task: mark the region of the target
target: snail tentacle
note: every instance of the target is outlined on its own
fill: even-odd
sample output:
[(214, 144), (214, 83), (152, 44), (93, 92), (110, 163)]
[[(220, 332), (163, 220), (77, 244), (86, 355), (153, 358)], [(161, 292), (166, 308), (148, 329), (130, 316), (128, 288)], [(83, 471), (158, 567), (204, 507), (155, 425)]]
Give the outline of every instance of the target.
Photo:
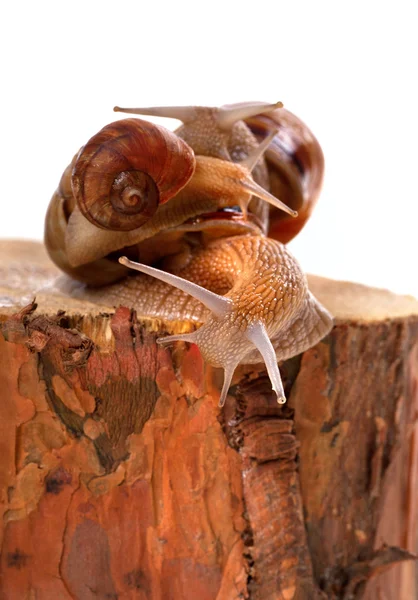
[(294, 218), (298, 216), (298, 212), (292, 209), (255, 182), (252, 180), (247, 179), (242, 181), (242, 187), (246, 189), (250, 192), (256, 197), (266, 201), (273, 206), (285, 212)]
[(251, 173), (259, 161), (264, 155), (277, 133), (277, 129), (273, 129), (271, 133), (255, 148), (249, 153), (247, 157), (239, 161), (240, 164), (248, 168)]
[(225, 106), (220, 109), (217, 115), (217, 120), (218, 126), (222, 129), (227, 130), (231, 129), (236, 122), (246, 119), (259, 114), (269, 113), (276, 109), (283, 107), (283, 103), (279, 101), (274, 103), (247, 102), (234, 104), (229, 106)]
[(223, 407), (225, 403), (235, 370), (238, 364), (231, 363), (233, 364), (226, 365), (224, 369), (224, 379), (219, 401), (218, 403), (219, 407)]
[(278, 403), (282, 404), (286, 402), (286, 399), (280, 373), (277, 362), (276, 353), (271, 341), (262, 322), (255, 322), (247, 328), (247, 337), (256, 347), (262, 356), (263, 357), (272, 386), (273, 391), (276, 393)]
[(186, 122), (195, 116), (195, 107), (187, 106), (177, 106), (169, 107), (165, 106), (157, 107), (127, 108), (116, 106), (113, 108), (114, 112), (119, 112), (127, 114), (132, 114), (144, 116), (152, 116), (176, 119)]
[(177, 288), (191, 295), (203, 304), (215, 315), (219, 317), (223, 317), (229, 309), (231, 304), (230, 300), (212, 292), (192, 282), (167, 272), (127, 259), (127, 257), (120, 257), (119, 261), (122, 265), (141, 272), (156, 278)]

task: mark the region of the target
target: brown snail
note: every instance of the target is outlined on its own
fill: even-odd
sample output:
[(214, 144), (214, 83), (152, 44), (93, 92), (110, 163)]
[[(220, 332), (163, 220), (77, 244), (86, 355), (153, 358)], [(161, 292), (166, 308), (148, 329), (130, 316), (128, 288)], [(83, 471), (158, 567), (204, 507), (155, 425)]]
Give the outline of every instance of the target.
[[(108, 125), (84, 146), (65, 173), (47, 211), (45, 241), (51, 257), (66, 273), (93, 285), (110, 284), (99, 290), (87, 290), (83, 293), (90, 299), (132, 305), (143, 314), (174, 319), (186, 319), (204, 323), (195, 332), (167, 338), (160, 341), (189, 341), (197, 344), (208, 362), (226, 370), (220, 404), (224, 403), (235, 367), (239, 364), (264, 361), (279, 402), (284, 402), (285, 398), (277, 362), (301, 352), (321, 339), (332, 327), (332, 318), (310, 293), (300, 267), (281, 242), (287, 242), (303, 227), (315, 203), (322, 181), (323, 157), (318, 142), (302, 122), (277, 104), (243, 103), (222, 108), (184, 107), (137, 109), (115, 109), (123, 112), (180, 118), (184, 124), (174, 133), (140, 119), (126, 119)], [(153, 277), (126, 277), (127, 266)], [(278, 200), (269, 188), (286, 200)]]

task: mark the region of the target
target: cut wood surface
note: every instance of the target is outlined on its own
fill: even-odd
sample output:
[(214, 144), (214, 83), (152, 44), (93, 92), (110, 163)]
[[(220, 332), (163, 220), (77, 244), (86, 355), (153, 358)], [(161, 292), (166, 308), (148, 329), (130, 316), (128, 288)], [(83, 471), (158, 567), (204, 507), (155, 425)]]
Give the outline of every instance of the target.
[(324, 599), (410, 600), (418, 597), (416, 560), (417, 543), (418, 397), (418, 301), (356, 284), (309, 277), (311, 291), (336, 317), (335, 329), (320, 344), (281, 366), (288, 403), (278, 406), (262, 365), (243, 366), (237, 371), (224, 410), (217, 406), (223, 373), (204, 364), (196, 346), (179, 343), (169, 349), (155, 345), (160, 332), (184, 331), (192, 325), (146, 318), (127, 308), (85, 301), (80, 285), (72, 283), (51, 264), (39, 242), (0, 241), (0, 600), (138, 599), (143, 600)]

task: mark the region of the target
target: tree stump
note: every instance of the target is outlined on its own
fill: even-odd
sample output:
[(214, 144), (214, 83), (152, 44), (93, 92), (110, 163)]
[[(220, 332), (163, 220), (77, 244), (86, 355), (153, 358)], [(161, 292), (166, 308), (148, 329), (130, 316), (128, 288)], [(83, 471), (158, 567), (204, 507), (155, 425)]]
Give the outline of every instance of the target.
[(175, 600), (366, 599), (411, 600), (418, 594), (415, 554), (417, 549), (418, 381), (418, 301), (362, 286), (310, 277), (312, 293), (337, 317), (333, 331), (318, 346), (281, 365), (288, 403), (278, 406), (262, 365), (242, 367), (236, 373), (224, 410), (217, 407), (223, 373), (204, 364), (196, 346), (179, 343), (168, 349), (155, 345), (160, 333), (186, 331), (191, 324), (144, 319), (129, 307), (96, 306), (57, 292), (57, 272), (47, 259), (40, 243), (4, 241), (0, 246), (0, 532), (0, 599), (5, 600), (66, 600), (129, 599)]

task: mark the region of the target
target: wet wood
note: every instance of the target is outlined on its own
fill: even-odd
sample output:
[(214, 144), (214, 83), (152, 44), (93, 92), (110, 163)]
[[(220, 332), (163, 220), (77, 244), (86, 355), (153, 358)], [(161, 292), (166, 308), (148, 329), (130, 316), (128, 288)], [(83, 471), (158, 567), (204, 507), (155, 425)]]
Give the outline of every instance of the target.
[(321, 344), (281, 366), (289, 403), (277, 406), (262, 365), (239, 368), (223, 411), (216, 406), (223, 373), (204, 364), (195, 346), (179, 344), (169, 350), (155, 345), (160, 332), (185, 330), (186, 323), (162, 323), (139, 316), (129, 307), (97, 306), (71, 297), (71, 289), (45, 257), (41, 245), (29, 242), (0, 243), (0, 600), (140, 599), (175, 600), (284, 599), (363, 599), (408, 600), (417, 596), (417, 524), (418, 304), (415, 300), (354, 284), (309, 278), (314, 293), (336, 315), (336, 327)]

